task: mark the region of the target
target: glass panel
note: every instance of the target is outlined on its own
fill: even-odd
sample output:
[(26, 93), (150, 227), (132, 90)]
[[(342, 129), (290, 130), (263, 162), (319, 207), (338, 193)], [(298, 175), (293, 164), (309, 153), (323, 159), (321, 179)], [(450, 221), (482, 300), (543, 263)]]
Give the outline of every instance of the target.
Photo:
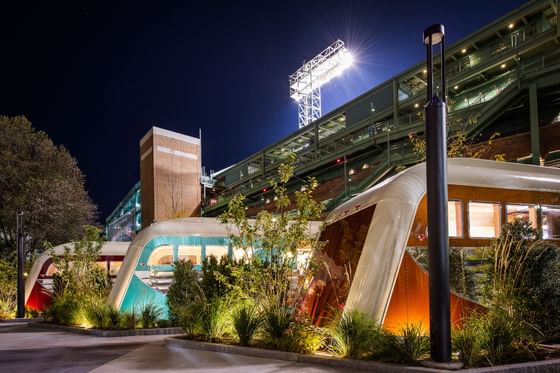
[(449, 237), (463, 237), (462, 209), (462, 201), (448, 201), (448, 221)]
[(469, 233), (470, 237), (485, 238), (493, 238), (499, 236), (501, 229), (501, 221), (500, 217), (501, 211), (501, 205), (497, 203), (469, 202)]
[(537, 211), (536, 206), (532, 205), (506, 205), (506, 209), (507, 221), (508, 223), (512, 223), (516, 219), (522, 219), (530, 221), (533, 228), (537, 230)]
[(165, 246), (160, 246), (154, 249), (150, 256), (148, 260), (148, 265), (164, 265), (173, 263), (173, 249), (172, 245), (163, 245)]
[(202, 250), (200, 245), (179, 245), (178, 250), (179, 260), (190, 260), (193, 265), (201, 265), (201, 254)]
[(206, 245), (206, 257), (210, 257), (212, 255), (219, 259), (223, 256), (227, 256), (228, 254), (228, 246), (218, 245)]
[(110, 268), (110, 273), (109, 271), (110, 276), (117, 276), (122, 264), (122, 261), (111, 261), (109, 262)]
[(98, 261), (97, 260), (96, 265), (99, 266), (102, 270), (107, 271), (107, 262), (105, 261)]
[(542, 223), (543, 239), (560, 239), (560, 206), (542, 206)]

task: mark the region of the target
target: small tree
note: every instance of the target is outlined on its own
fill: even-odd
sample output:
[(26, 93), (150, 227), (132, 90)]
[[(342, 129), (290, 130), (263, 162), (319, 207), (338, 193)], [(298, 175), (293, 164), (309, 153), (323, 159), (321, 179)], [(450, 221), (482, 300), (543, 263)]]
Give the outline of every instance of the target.
[(226, 224), (230, 232), (230, 239), (234, 247), (243, 249), (245, 253), (244, 263), (248, 266), (245, 270), (250, 280), (245, 282), (245, 295), (257, 304), (263, 313), (264, 329), (271, 332), (272, 343), (277, 344), (279, 336), (286, 332), (293, 314), (295, 303), (302, 290), (304, 282), (299, 280), (297, 289), (289, 288), (294, 279), (297, 249), (305, 246), (313, 251), (321, 249), (321, 244), (309, 230), (311, 221), (320, 218), (325, 207), (319, 202), (315, 201), (312, 194), (318, 185), (316, 178), (307, 178), (303, 187), (291, 195), (288, 190), (288, 183), (293, 176), (297, 157), (293, 152), (288, 156), (287, 161), (279, 166), (278, 178), (269, 181), (272, 188), (275, 211), (271, 212), (263, 209), (256, 216), (254, 220), (246, 218), (245, 199), (244, 195), (237, 195), (230, 202), (226, 211), (219, 218), (221, 223)]
[(6, 258), (15, 257), (16, 213), (22, 211), (24, 215), (27, 254), (33, 256), (35, 250), (40, 249), (44, 242), (49, 241), (55, 245), (79, 239), (84, 225), (93, 224), (96, 216), (96, 207), (89, 198), (84, 185), (84, 176), (78, 167), (77, 162), (63, 146), (55, 146), (46, 133), (34, 129), (29, 121), (23, 116), (9, 117), (0, 115), (0, 256)]
[(101, 232), (98, 228), (91, 226), (84, 227), (85, 233), (81, 240), (74, 242), (72, 246), (65, 246), (63, 255), (57, 255), (49, 242), (45, 244), (48, 249), (54, 265), (58, 270), (57, 277), (59, 282), (60, 290), (64, 292), (83, 299), (92, 300), (96, 300), (105, 296), (109, 289), (107, 275), (96, 263), (100, 256), (103, 240)]
[(178, 322), (182, 312), (181, 308), (194, 301), (197, 289), (197, 274), (193, 266), (191, 261), (182, 260), (174, 263), (174, 269), (173, 280), (169, 287), (167, 298), (170, 320), (174, 323)]

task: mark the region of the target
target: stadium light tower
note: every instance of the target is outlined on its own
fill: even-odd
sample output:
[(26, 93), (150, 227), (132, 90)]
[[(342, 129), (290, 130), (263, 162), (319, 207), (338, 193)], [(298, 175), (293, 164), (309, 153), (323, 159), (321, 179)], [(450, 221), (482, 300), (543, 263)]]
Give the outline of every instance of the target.
[(289, 77), (290, 91), (290, 95), (294, 100), (298, 101), (298, 121), (299, 129), (321, 117), (321, 87), (333, 78), (339, 75), (346, 69), (351, 66), (353, 61), (352, 56), (345, 46), (343, 41), (339, 39), (312, 59), (306, 62), (294, 73)]

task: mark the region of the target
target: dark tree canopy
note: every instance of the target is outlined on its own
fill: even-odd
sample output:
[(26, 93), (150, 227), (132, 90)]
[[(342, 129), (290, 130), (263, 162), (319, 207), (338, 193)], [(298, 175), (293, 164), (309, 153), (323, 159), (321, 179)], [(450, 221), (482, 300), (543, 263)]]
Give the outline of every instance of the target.
[(55, 245), (77, 239), (82, 235), (84, 225), (93, 223), (96, 217), (97, 209), (88, 196), (84, 184), (84, 176), (78, 167), (77, 162), (63, 146), (55, 146), (46, 133), (34, 129), (29, 121), (23, 116), (8, 117), (0, 115), (0, 255), (5, 258), (13, 256), (15, 252), (16, 212), (21, 210), (24, 214), (25, 232), (27, 237), (26, 251), (31, 254), (42, 247), (44, 241), (48, 241)]

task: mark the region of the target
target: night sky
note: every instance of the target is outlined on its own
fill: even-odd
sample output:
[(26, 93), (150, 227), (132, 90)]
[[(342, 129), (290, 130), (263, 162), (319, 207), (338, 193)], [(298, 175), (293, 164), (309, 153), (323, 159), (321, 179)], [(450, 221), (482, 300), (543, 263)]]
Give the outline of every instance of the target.
[(139, 178), (139, 140), (153, 125), (194, 136), (202, 129), (203, 163), (207, 169), (219, 170), (243, 159), (297, 130), (297, 104), (289, 98), (288, 76), (299, 68), (304, 60), (311, 58), (340, 37), (354, 55), (355, 66), (322, 88), (323, 115), (423, 59), (425, 51), (420, 38), (424, 28), (434, 22), (446, 25), (446, 40), (449, 45), (522, 4), (524, 0), (499, 0), (441, 1), (437, 10), (433, 1), (169, 1), (42, 1), (33, 2), (4, 0), (0, 9), (0, 115), (26, 115), (35, 127), (48, 133), (55, 143), (64, 145), (77, 160), (86, 177), (87, 189), (100, 211), (101, 223)]

